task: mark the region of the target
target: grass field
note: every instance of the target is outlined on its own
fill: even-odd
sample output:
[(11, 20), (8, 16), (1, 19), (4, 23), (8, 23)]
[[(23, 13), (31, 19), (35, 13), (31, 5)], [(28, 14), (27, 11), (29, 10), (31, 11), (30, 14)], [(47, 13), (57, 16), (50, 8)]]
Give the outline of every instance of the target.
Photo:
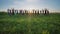
[(13, 15), (9, 16), (8, 14), (4, 14), (0, 13), (0, 34), (60, 34), (60, 14), (56, 14), (55, 12), (55, 14), (43, 15), (44, 14), (36, 15), (31, 15), (33, 14), (25, 15)]

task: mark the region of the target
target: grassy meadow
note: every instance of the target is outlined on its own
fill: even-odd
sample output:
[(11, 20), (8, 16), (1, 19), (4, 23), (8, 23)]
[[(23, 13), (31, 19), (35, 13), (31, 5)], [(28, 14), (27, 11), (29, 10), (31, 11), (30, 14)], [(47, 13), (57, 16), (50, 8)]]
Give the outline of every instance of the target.
[(47, 15), (42, 14), (36, 15), (31, 14), (25, 15), (26, 14), (22, 15), (21, 14), (15, 15), (9, 15), (5, 13), (0, 13), (0, 34), (60, 34), (60, 14), (56, 13)]

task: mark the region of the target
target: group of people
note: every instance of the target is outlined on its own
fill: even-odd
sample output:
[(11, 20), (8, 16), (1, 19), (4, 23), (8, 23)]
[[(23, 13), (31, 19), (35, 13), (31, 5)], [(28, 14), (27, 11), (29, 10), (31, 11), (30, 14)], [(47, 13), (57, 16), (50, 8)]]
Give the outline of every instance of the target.
[(22, 14), (30, 14), (28, 13), (37, 14), (49, 14), (49, 10), (46, 9), (42, 10), (33, 10), (35, 9), (31, 10), (19, 10), (11, 9), (7, 9), (8, 14), (11, 15)]

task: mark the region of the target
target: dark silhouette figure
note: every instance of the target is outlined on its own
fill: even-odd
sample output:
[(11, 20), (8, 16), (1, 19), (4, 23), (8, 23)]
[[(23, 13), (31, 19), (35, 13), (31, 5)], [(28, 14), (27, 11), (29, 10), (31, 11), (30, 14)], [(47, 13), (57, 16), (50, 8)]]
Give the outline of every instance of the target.
[(15, 10), (15, 14), (18, 14), (18, 10)]
[(39, 14), (39, 10), (38, 9), (37, 14)]
[(12, 15), (14, 15), (14, 7), (12, 10)]
[(41, 15), (41, 11), (40, 9), (40, 13)]
[(45, 10), (45, 14), (49, 14), (49, 12), (46, 8)]
[(18, 15), (18, 10), (16, 10), (17, 12)]
[(20, 10), (20, 14), (22, 14), (22, 10)]
[(7, 9), (9, 15), (10, 12), (10, 11), (11, 10)]
[(33, 9), (33, 15), (35, 11)]
[(29, 11), (25, 10), (25, 14), (28, 14), (28, 12)]
[(44, 14), (44, 10), (42, 8), (42, 14)]
[(24, 10), (22, 10), (22, 15), (24, 15)]
[(9, 15), (11, 15), (12, 14), (10, 9), (7, 9)]
[(35, 13), (36, 15), (36, 11), (35, 9)]

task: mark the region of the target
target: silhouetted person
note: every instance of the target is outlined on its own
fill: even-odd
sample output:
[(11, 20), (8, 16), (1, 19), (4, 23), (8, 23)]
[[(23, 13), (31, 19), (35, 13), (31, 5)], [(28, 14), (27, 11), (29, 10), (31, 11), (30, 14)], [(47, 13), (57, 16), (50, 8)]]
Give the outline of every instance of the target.
[(25, 14), (28, 14), (28, 12), (29, 11), (25, 10)]
[(14, 7), (12, 10), (12, 15), (14, 15)]
[(24, 9), (25, 13), (27, 12), (25, 11)]
[(22, 10), (22, 15), (24, 15), (24, 10)]
[(45, 10), (45, 14), (49, 14), (49, 12), (46, 8)]
[(39, 10), (38, 9), (37, 14), (39, 14)]
[(35, 13), (36, 15), (36, 11), (35, 9)]
[(9, 15), (11, 15), (12, 14), (10, 9), (7, 9)]
[(46, 9), (45, 11), (45, 15), (47, 13)]
[(20, 14), (22, 14), (22, 10), (20, 10)]
[(15, 10), (14, 14), (15, 12), (15, 15), (18, 14), (18, 10)]
[(34, 15), (35, 13), (34, 9), (33, 11), (32, 9), (33, 13)]
[(8, 14), (11, 12), (9, 11), (11, 10), (7, 9)]
[(47, 14), (49, 14), (49, 10), (47, 10)]
[(17, 12), (18, 15), (18, 10), (16, 10)]
[(41, 15), (41, 11), (40, 9), (40, 13)]
[(44, 14), (44, 10), (42, 8), (42, 14)]

